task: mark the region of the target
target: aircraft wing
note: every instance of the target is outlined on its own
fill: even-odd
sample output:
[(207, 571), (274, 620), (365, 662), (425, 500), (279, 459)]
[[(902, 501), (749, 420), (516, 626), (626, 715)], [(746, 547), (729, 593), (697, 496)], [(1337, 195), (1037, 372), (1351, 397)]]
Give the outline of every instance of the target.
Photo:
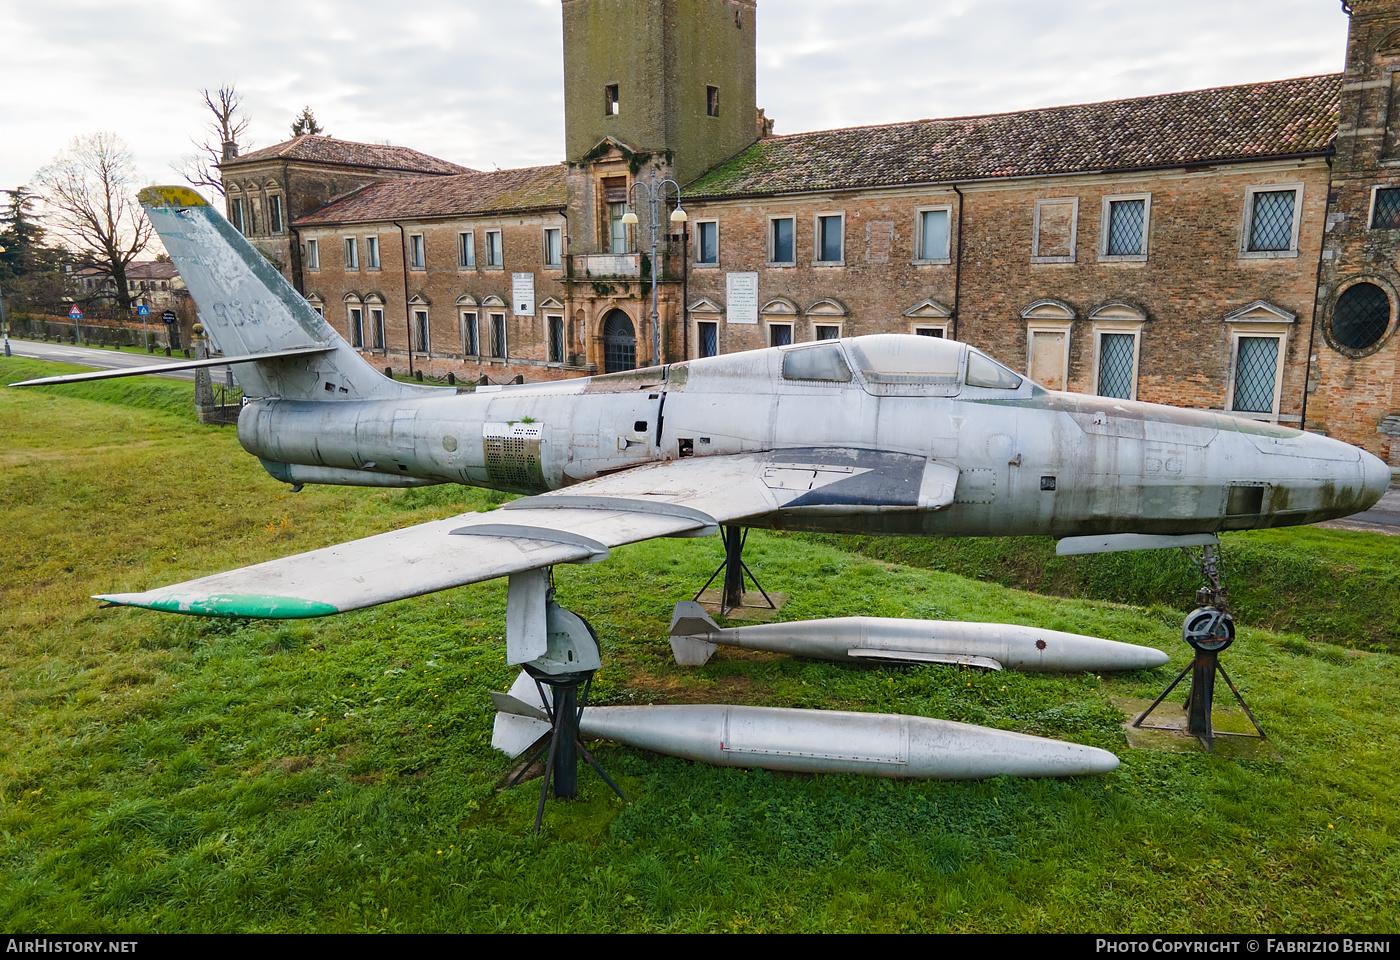
[(498, 510), (435, 521), (141, 593), (98, 595), (113, 604), (209, 616), (297, 619), (340, 613), (565, 562), (596, 562), (606, 558), (611, 547), (658, 537), (689, 537), (713, 534), (719, 524), (760, 517), (780, 509), (819, 512), (904, 509), (941, 509), (952, 502), (958, 470), (951, 464), (898, 454), (817, 448), (675, 460), (642, 466), (568, 487), (558, 492), (511, 501)]

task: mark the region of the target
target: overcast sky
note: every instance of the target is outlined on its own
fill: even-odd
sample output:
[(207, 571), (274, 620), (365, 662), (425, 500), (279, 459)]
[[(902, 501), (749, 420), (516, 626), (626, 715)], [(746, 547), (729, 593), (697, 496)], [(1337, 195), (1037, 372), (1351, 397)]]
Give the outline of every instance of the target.
[[(560, 0), (419, 0), (403, 7), (374, 0), (0, 0), (0, 188), (24, 183), (75, 136), (110, 129), (130, 144), (142, 174), (152, 182), (179, 182), (172, 170), (206, 119), (200, 91), (232, 82), (243, 96), (254, 147), (281, 142), (304, 104), (336, 138), (402, 144), (482, 170), (563, 160), (562, 53)], [(1348, 20), (1335, 0), (762, 0), (758, 4), (758, 101), (781, 133), (918, 118), (994, 112), (1340, 71)]]

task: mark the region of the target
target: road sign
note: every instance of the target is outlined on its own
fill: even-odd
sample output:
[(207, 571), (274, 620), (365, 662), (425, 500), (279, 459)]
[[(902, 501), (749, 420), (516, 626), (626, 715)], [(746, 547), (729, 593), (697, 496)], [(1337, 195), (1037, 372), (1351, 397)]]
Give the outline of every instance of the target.
[(172, 324), (177, 321), (177, 317), (174, 311), (167, 310), (162, 313), (162, 321), (167, 324)]
[(150, 309), (148, 305), (142, 304), (137, 306), (137, 315), (144, 317), (150, 314)]
[(73, 305), (68, 312), (69, 317), (76, 320), (84, 318), (82, 312), (77, 305)]

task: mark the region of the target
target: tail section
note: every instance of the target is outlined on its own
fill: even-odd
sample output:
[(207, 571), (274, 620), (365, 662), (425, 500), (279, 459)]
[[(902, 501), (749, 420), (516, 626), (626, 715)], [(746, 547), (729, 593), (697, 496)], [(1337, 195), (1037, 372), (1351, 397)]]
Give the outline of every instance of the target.
[(380, 375), (323, 319), (256, 249), (197, 193), (185, 187), (148, 187), (138, 197), (198, 307), (201, 322), (214, 345), (227, 356), (275, 354), (317, 347), (327, 348), (321, 353), (278, 357), (233, 365), (234, 375), (249, 396), (309, 400), (390, 399), (431, 394), (440, 388), (398, 383)]
[(707, 638), (719, 632), (720, 628), (709, 616), (700, 604), (693, 601), (682, 601), (675, 604), (670, 632), (670, 642), (676, 662), (680, 665), (697, 666), (705, 664), (718, 645)]

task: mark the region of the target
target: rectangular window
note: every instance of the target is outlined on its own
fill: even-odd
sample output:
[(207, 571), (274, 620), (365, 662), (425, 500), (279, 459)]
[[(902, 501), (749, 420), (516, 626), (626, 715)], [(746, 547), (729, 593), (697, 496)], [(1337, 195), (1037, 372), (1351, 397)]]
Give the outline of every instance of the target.
[(545, 228), (543, 232), (543, 243), (544, 265), (554, 267), (560, 266), (562, 261), (562, 229), (557, 228)]
[(627, 225), (621, 221), (626, 211), (626, 202), (609, 202), (608, 207), (609, 231), (609, 251), (614, 254), (623, 254), (629, 252), (628, 233)]
[(701, 221), (696, 223), (696, 264), (718, 264), (718, 225), (716, 221)]
[(923, 261), (945, 261), (949, 259), (949, 221), (950, 211), (945, 209), (919, 211), (919, 228), (918, 249), (916, 259)]
[(564, 320), (561, 315), (548, 315), (547, 319), (549, 334), (549, 361), (553, 363), (563, 363), (565, 358)]
[(1234, 363), (1234, 380), (1231, 407), (1233, 411), (1269, 414), (1276, 413), (1278, 363), (1281, 338), (1273, 336), (1239, 336), (1237, 342)]
[(268, 197), (270, 231), (275, 234), (279, 234), (283, 232), (283, 214), (282, 199), (280, 195), (272, 195)]
[(821, 215), (816, 218), (817, 233), (816, 258), (818, 263), (840, 263), (843, 259), (843, 214)]
[(718, 323), (709, 321), (699, 321), (697, 325), (698, 350), (700, 358), (718, 356)]
[[(1374, 230), (1385, 229), (1400, 229), (1400, 188), (1392, 187), (1381, 187), (1374, 190), (1370, 228)], [(1395, 75), (1400, 78), (1400, 73)]]
[(232, 225), (241, 233), (246, 233), (244, 222), (244, 207), (242, 198), (233, 198), (230, 202), (230, 213)]
[(1137, 355), (1137, 335), (1133, 333), (1099, 332), (1097, 343), (1097, 353), (1096, 394), (1100, 396), (1130, 400), (1135, 399)]
[(319, 270), (319, 256), (318, 241), (314, 239), (308, 239), (306, 242), (306, 265), (308, 270)]
[(500, 230), (489, 230), (485, 232), (486, 255), (486, 268), (503, 268), (502, 234)]
[(1150, 206), (1150, 195), (1124, 197), (1107, 196), (1103, 202), (1102, 232), (1100, 248), (1100, 258), (1106, 260), (1146, 260)]
[(790, 264), (795, 262), (794, 223), (794, 218), (772, 218), (770, 222), (770, 238), (769, 261), (773, 263)]
[(815, 339), (819, 341), (824, 340), (832, 340), (840, 338), (840, 327), (836, 325), (815, 325)]
[(413, 310), (413, 316), (414, 322), (415, 348), (419, 353), (429, 353), (429, 337), (428, 314), (427, 310)]
[(491, 356), (500, 359), (506, 359), (506, 316), (502, 313), (491, 313), (490, 317), (491, 335)]
[(1031, 257), (1032, 263), (1074, 262), (1077, 242), (1077, 225), (1078, 197), (1035, 200)]
[(357, 348), (363, 348), (363, 318), (362, 309), (358, 307), (349, 307), (349, 330), (351, 345)]
[(709, 117), (719, 117), (719, 88), (715, 86), (706, 86), (706, 112)]
[(793, 325), (788, 323), (771, 323), (769, 327), (769, 345), (774, 347), (790, 345), (793, 341)]
[(616, 116), (620, 113), (619, 90), (619, 84), (609, 84), (605, 86), (605, 116)]
[(409, 235), (409, 268), (413, 270), (425, 270), (425, 243), (423, 235)]
[(358, 247), (358, 241), (354, 238), (344, 238), (344, 258), (346, 270), (359, 270)]
[(946, 338), (946, 327), (919, 326), (914, 329), (914, 333), (919, 336), (938, 338)]
[(463, 342), (463, 355), (470, 357), (477, 356), (479, 352), (478, 339), (477, 313), (473, 311), (464, 311), (460, 313)]
[(474, 268), (476, 264), (474, 237), (474, 232), (464, 232), (459, 235), (459, 268)]
[(370, 312), (373, 349), (384, 350), (386, 342), (385, 337), (385, 331), (384, 314), (382, 308), (371, 308)]
[(1247, 188), (1242, 250), (1243, 257), (1280, 257), (1297, 255), (1299, 219), (1297, 215), (1301, 203), (1302, 184)]
[(380, 259), (379, 238), (376, 236), (369, 236), (364, 239), (366, 265), (367, 269), (376, 270), (380, 269)]

